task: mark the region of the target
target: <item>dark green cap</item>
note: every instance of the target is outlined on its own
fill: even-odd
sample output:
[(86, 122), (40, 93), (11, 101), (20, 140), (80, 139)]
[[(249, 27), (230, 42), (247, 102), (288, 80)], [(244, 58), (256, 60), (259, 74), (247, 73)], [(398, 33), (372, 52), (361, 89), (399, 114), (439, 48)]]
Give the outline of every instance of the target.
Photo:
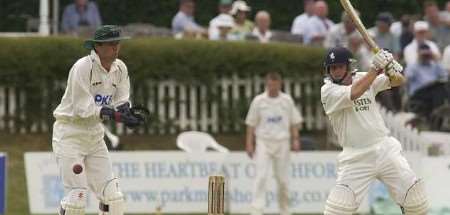
[(94, 38), (89, 39), (85, 41), (84, 46), (85, 48), (89, 49), (93, 49), (95, 43), (107, 42), (118, 41), (126, 39), (130, 39), (129, 38), (121, 35), (121, 30), (118, 26), (114, 25), (105, 25), (100, 27), (95, 31)]

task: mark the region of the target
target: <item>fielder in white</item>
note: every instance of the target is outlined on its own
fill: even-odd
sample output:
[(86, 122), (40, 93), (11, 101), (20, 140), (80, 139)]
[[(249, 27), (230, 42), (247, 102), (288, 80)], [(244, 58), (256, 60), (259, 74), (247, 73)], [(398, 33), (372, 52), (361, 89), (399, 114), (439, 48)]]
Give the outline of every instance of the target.
[[(74, 64), (69, 73), (66, 90), (61, 102), (53, 113), (56, 120), (53, 127), (52, 144), (65, 191), (65, 195), (61, 202), (60, 215), (81, 215), (85, 214), (86, 196), (88, 187), (95, 193), (100, 202), (99, 215), (124, 215), (124, 198), (119, 188), (118, 179), (113, 176), (112, 167), (108, 151), (103, 139), (104, 131), (102, 120), (113, 120), (124, 123), (128, 127), (134, 127), (140, 125), (140, 120), (130, 113), (129, 92), (130, 85), (127, 68), (121, 60), (117, 59), (120, 48), (119, 41), (123, 39), (120, 29), (116, 26), (106, 25), (96, 30), (94, 38), (86, 41), (85, 47), (91, 50), (90, 54), (80, 59)], [(80, 164), (84, 169), (78, 174), (72, 170), (75, 164)]]
[[(299, 137), (299, 128), (302, 118), (291, 97), (281, 91), (282, 82), (281, 77), (278, 73), (271, 72), (266, 75), (266, 91), (253, 99), (246, 120), (247, 127), (246, 140), (246, 150), (249, 155), (256, 163), (256, 177), (254, 186), (253, 199), (251, 211), (251, 215), (262, 215), (265, 204), (266, 185), (269, 177), (270, 167), (272, 166), (275, 177), (278, 187), (278, 201), (281, 215), (289, 215), (288, 181), (289, 175), (289, 167), (290, 161), (289, 157), (291, 145), (294, 151), (299, 151), (301, 143)], [(256, 137), (256, 147), (254, 147), (255, 135)]]
[(369, 186), (374, 179), (378, 179), (387, 186), (392, 197), (401, 208), (404, 214), (411, 215), (425, 215), (429, 209), (423, 181), (417, 177), (402, 154), (401, 145), (398, 140), (390, 136), (381, 116), (375, 100), (376, 94), (389, 88), (402, 85), (405, 81), (402, 73), (402, 66), (395, 61), (391, 53), (381, 50), (373, 57), (371, 69), (366, 73), (352, 73), (351, 68), (352, 55), (348, 49), (338, 47), (329, 50), (325, 62), (327, 77), (321, 89), (321, 98), (324, 109), (343, 149), (338, 158), (338, 168), (336, 185), (330, 192), (325, 207), (324, 215), (349, 215), (355, 213), (361, 201), (368, 191)]

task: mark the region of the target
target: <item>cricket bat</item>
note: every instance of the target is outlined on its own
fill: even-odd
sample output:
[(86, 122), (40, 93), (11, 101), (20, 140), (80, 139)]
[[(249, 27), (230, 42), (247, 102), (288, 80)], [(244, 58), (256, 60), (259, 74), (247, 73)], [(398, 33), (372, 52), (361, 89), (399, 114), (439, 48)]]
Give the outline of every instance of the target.
[(349, 0), (340, 0), (340, 2), (346, 12), (350, 17), (359, 33), (361, 34), (365, 42), (366, 42), (370, 49), (373, 53), (377, 53), (380, 49), (379, 47), (372, 38), (369, 34), (367, 30), (362, 22), (358, 16), (357, 12), (356, 11)]

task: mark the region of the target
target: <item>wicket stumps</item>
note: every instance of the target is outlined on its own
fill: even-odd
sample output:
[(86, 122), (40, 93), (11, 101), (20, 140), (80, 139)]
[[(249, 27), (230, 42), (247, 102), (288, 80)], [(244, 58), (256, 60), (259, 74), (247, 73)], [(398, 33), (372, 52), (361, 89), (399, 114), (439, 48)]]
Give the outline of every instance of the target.
[(224, 215), (224, 211), (225, 185), (225, 181), (224, 176), (210, 176), (209, 178), (208, 195), (208, 215)]

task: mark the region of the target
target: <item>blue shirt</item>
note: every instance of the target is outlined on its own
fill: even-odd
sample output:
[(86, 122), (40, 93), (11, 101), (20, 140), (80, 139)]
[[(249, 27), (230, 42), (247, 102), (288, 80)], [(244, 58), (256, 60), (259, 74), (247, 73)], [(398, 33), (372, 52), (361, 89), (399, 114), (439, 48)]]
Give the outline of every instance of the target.
[(73, 3), (67, 6), (64, 10), (62, 17), (62, 31), (66, 33), (75, 32), (77, 31), (79, 27), (85, 26), (92, 27), (92, 29), (96, 29), (98, 27), (102, 24), (100, 14), (96, 5), (94, 2), (87, 2), (85, 10), (82, 14), (77, 9), (76, 5)]
[(172, 21), (172, 32), (175, 34), (182, 32), (186, 30), (190, 30), (197, 31), (201, 29), (201, 27), (195, 22), (193, 17), (191, 16), (189, 16), (181, 11), (179, 11), (174, 17)]
[(303, 33), (304, 33), (304, 43), (309, 45), (312, 41), (314, 37), (323, 37), (324, 40), (325, 38), (331, 29), (334, 25), (334, 24), (331, 20), (327, 19), (323, 19), (317, 16), (313, 16), (307, 20), (307, 23)]
[(369, 29), (369, 31), (371, 35), (379, 46), (380, 48), (387, 49), (394, 54), (400, 54), (401, 50), (400, 43), (400, 39), (392, 34), (393, 33), (387, 32), (385, 33), (379, 32), (377, 26), (373, 28)]
[(408, 93), (411, 97), (416, 91), (425, 86), (436, 81), (443, 80), (447, 80), (448, 75), (445, 69), (441, 65), (434, 62), (429, 63), (431, 64), (426, 64), (416, 63), (406, 67), (405, 72), (406, 77), (408, 81)]

